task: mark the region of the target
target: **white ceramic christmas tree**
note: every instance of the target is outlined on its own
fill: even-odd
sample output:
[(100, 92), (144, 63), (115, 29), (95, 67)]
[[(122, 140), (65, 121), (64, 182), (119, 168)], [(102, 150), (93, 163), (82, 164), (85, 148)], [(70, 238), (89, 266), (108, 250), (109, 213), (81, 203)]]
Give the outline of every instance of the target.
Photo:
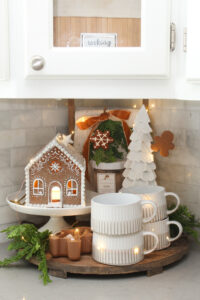
[(130, 138), (131, 142), (129, 145), (129, 152), (127, 156), (127, 160), (125, 164), (125, 171), (122, 173), (125, 178), (123, 182), (123, 187), (126, 188), (131, 186), (152, 185), (156, 185), (156, 175), (154, 171), (157, 168), (154, 162), (154, 158), (152, 153), (151, 144), (152, 139), (151, 134), (152, 130), (149, 124), (150, 120), (147, 112), (144, 106), (142, 106), (135, 119), (135, 122), (133, 128), (133, 132)]

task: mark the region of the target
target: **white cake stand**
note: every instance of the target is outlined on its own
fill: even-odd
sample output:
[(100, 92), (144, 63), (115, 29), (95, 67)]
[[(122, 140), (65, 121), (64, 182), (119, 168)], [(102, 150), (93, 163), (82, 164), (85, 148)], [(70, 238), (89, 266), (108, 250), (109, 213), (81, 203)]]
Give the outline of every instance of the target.
[(16, 194), (19, 198), (19, 193), (13, 193), (7, 196), (7, 202), (12, 209), (20, 213), (32, 215), (49, 216), (50, 218), (48, 222), (43, 226), (39, 229), (40, 231), (49, 230), (53, 233), (59, 232), (60, 230), (65, 229), (71, 227), (64, 219), (63, 217), (66, 216), (74, 216), (90, 214), (91, 208), (90, 204), (92, 198), (98, 194), (92, 191), (86, 191), (86, 200), (87, 198), (86, 206), (82, 207), (64, 208), (46, 208), (32, 207), (24, 205), (20, 205), (13, 202), (10, 202), (16, 199)]

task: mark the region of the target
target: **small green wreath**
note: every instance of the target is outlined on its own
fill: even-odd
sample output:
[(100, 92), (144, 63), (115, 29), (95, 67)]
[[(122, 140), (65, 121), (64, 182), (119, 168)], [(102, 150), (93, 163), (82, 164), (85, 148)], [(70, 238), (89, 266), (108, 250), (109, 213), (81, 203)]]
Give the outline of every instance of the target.
[(95, 134), (96, 130), (100, 130), (102, 132), (109, 131), (111, 136), (114, 140), (113, 142), (109, 144), (109, 146), (107, 150), (105, 150), (101, 148), (95, 150), (93, 145), (94, 144), (90, 143), (90, 150), (89, 159), (95, 161), (98, 166), (101, 162), (104, 162), (109, 163), (124, 159), (124, 153), (128, 151), (128, 147), (124, 132), (122, 125), (123, 124), (119, 121), (107, 120), (100, 123), (94, 132), (93, 135)]

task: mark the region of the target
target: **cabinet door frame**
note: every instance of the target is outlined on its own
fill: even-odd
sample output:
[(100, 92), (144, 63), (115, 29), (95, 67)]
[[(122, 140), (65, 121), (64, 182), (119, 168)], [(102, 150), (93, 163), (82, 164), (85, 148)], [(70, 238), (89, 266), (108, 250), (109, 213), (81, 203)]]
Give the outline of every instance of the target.
[(200, 81), (200, 45), (199, 32), (200, 24), (199, 13), (200, 5), (199, 0), (190, 0), (188, 1), (187, 2), (187, 42), (186, 63), (186, 79), (191, 82), (195, 82), (199, 83)]
[(8, 42), (9, 38), (8, 21), (8, 0), (0, 0), (0, 80), (8, 80), (9, 76), (9, 49)]
[[(142, 22), (141, 29), (141, 47), (127, 48), (75, 48), (53, 47), (53, 0), (30, 0), (24, 1), (25, 9), (25, 24), (26, 32), (25, 45), (26, 49), (25, 62), (25, 68), (26, 78), (56, 79), (60, 78), (69, 79), (147, 79), (166, 79), (169, 75), (170, 53), (170, 14), (171, 0), (142, 0), (142, 5), (141, 18)], [(33, 70), (31, 64), (33, 57), (39, 55), (45, 59), (45, 65), (43, 69), (39, 71)]]

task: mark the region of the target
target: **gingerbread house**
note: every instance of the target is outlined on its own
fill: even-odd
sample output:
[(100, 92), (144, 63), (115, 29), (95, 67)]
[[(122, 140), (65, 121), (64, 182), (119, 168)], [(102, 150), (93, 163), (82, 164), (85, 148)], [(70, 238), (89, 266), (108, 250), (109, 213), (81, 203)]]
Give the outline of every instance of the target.
[(26, 192), (26, 205), (32, 206), (49, 207), (56, 208), (78, 206), (85, 206), (85, 160), (81, 154), (76, 151), (74, 147), (70, 143), (70, 136), (67, 136), (59, 134), (33, 158), (25, 168)]

